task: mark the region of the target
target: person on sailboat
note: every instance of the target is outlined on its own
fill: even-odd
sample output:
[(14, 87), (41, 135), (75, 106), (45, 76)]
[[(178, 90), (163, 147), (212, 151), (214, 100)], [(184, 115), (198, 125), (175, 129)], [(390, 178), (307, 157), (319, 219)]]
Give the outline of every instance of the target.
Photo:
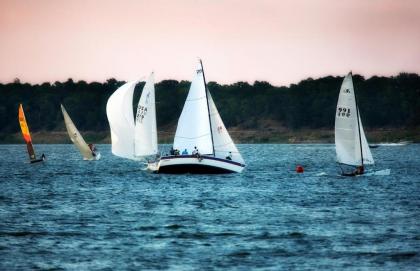
[(360, 166), (359, 166), (356, 168), (355, 175), (360, 175), (364, 174), (364, 166), (362, 165)]
[(174, 149), (172, 146), (170, 150), (170, 155), (176, 155), (174, 156), (180, 155), (180, 151), (178, 149)]
[(93, 156), (96, 157), (96, 152), (97, 150), (94, 144), (88, 144), (89, 147), (91, 151)]
[(228, 156), (226, 156), (227, 161), (228, 160), (232, 160), (232, 153), (230, 150)]
[(194, 157), (195, 155), (200, 162), (202, 160), (201, 155), (196, 146), (195, 146), (193, 151), (192, 154)]
[(342, 172), (342, 175), (347, 176), (352, 176), (363, 175), (364, 173), (364, 167), (362, 164), (361, 166), (357, 166), (353, 172), (347, 173)]
[(188, 155), (188, 152), (186, 148), (185, 148), (183, 152), (182, 151), (182, 155)]

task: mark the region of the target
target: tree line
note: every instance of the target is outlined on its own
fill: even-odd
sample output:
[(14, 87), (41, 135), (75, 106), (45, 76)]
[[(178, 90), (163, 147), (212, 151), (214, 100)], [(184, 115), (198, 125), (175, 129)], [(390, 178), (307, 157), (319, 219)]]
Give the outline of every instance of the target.
[[(312, 129), (325, 128), (333, 128), (337, 99), (343, 77), (328, 76), (317, 79), (310, 78), (289, 86), (274, 86), (264, 81), (256, 81), (252, 84), (241, 82), (228, 85), (222, 85), (215, 82), (209, 82), (208, 87), (227, 127), (236, 126), (245, 129), (258, 129), (260, 121), (271, 120), (277, 124), (291, 129), (306, 128)], [(15, 133), (19, 131), (17, 112), (19, 103), (23, 104), (31, 131), (56, 131), (65, 129), (59, 103), (64, 105), (78, 128), (83, 131), (105, 131), (109, 129), (106, 114), (106, 104), (110, 95), (125, 82), (114, 79), (110, 79), (103, 83), (68, 80), (64, 82), (45, 83), (32, 85), (27, 83), (21, 83), (17, 78), (13, 83), (0, 84), (0, 133)], [(359, 75), (354, 75), (353, 80), (357, 95), (358, 103), (364, 126), (368, 128), (394, 127), (420, 127), (420, 75), (401, 72), (398, 76), (382, 77), (374, 76), (367, 79)], [(158, 129), (171, 128), (175, 127), (187, 95), (190, 84), (188, 81), (164, 80), (155, 85)], [(139, 83), (136, 87), (133, 105), (135, 109), (144, 83)]]

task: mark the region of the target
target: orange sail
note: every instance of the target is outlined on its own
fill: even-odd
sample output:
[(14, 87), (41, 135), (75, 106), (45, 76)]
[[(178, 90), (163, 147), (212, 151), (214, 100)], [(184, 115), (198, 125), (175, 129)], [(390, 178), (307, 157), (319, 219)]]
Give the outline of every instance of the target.
[(26, 120), (22, 105), (20, 104), (19, 108), (19, 112), (18, 117), (19, 115), (19, 121), (23, 137), (26, 143), (29, 156), (31, 160), (35, 160), (36, 158), (34, 149), (32, 143), (32, 141), (29, 130)]

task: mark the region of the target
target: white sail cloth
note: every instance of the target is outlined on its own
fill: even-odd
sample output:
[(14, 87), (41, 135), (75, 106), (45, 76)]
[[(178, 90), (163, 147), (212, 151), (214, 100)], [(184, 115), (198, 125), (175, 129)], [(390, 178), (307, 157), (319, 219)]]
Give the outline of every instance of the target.
[(204, 83), (203, 72), (201, 66), (196, 72), (195, 76), (191, 84), (189, 92), (180, 117), (178, 123), (174, 140), (173, 148), (181, 151), (187, 150), (190, 155), (196, 146), (201, 154), (213, 154), (213, 148), (210, 127), (206, 94), (206, 88)]
[(213, 139), (215, 152), (216, 157), (224, 159), (231, 154), (232, 156), (232, 160), (239, 163), (244, 164), (245, 162), (230, 136), (222, 120), (214, 102), (210, 93), (211, 92), (207, 92), (209, 101), (210, 117), (211, 122), (212, 126)]
[(107, 115), (111, 131), (112, 151), (113, 154), (124, 158), (136, 160), (140, 157), (158, 154), (155, 101), (154, 76), (152, 72), (144, 87), (138, 105), (136, 115), (136, 121), (134, 121), (133, 106), (133, 95), (135, 87), (138, 81), (128, 82), (115, 91), (108, 100), (107, 107)]
[(190, 155), (196, 146), (201, 154), (208, 154), (213, 155), (218, 158), (224, 159), (230, 155), (233, 161), (243, 164), (245, 163), (229, 134), (222, 120), (210, 93), (206, 88), (202, 66), (200, 65), (192, 81), (190, 89), (180, 117), (179, 119), (174, 141), (173, 148), (182, 152), (186, 149)]
[(367, 142), (360, 117), (357, 107), (351, 73), (349, 73), (344, 79), (340, 89), (335, 118), (335, 141), (337, 160), (339, 163), (356, 166), (364, 164), (373, 164), (374, 161)]
[(134, 144), (135, 146), (135, 156), (146, 156), (158, 154), (157, 132), (156, 117), (155, 100), (154, 77), (152, 72), (143, 89), (141, 97), (139, 101), (137, 109), (135, 126), (134, 135), (135, 140)]
[(95, 158), (94, 157), (91, 150), (74, 124), (71, 119), (64, 107), (65, 106), (61, 105), (61, 108), (64, 118), (65, 125), (68, 133), (71, 140), (78, 149), (82, 155), (84, 159), (88, 160), (92, 160)]
[(107, 103), (106, 110), (111, 132), (112, 150), (113, 154), (124, 158), (135, 159), (134, 152), (134, 120), (132, 104), (133, 98), (133, 92), (138, 81), (131, 81), (118, 88), (110, 97)]

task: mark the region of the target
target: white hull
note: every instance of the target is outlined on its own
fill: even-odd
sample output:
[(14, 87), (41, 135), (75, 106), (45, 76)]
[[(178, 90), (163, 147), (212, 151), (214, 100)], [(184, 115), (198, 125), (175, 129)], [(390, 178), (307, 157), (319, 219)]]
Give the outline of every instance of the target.
[(206, 174), (235, 173), (239, 173), (243, 171), (245, 165), (229, 160), (217, 158), (210, 156), (201, 156), (200, 159), (194, 156), (188, 155), (182, 155), (180, 156), (170, 156), (162, 157), (159, 161), (152, 163), (148, 163), (148, 169), (156, 173), (171, 173), (178, 174), (189, 173)]
[(377, 144), (380, 146), (404, 146), (412, 143), (409, 141), (401, 141), (403, 142), (393, 143), (383, 143)]

